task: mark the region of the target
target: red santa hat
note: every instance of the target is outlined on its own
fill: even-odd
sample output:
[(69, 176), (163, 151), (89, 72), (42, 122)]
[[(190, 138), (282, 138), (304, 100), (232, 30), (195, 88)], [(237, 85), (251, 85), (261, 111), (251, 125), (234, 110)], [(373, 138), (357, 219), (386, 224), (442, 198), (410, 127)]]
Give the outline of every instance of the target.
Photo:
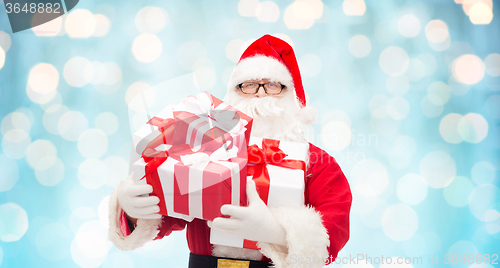
[(301, 121), (305, 124), (310, 124), (315, 121), (317, 113), (315, 109), (309, 106), (306, 107), (306, 98), (297, 61), (292, 47), (286, 42), (270, 35), (265, 35), (255, 41), (245, 50), (235, 68), (228, 85), (228, 90), (235, 90), (237, 85), (247, 80), (256, 79), (256, 80), (266, 78), (275, 82), (279, 82), (287, 87), (287, 90), (293, 91), (296, 97), (298, 104), (301, 109), (299, 115)]

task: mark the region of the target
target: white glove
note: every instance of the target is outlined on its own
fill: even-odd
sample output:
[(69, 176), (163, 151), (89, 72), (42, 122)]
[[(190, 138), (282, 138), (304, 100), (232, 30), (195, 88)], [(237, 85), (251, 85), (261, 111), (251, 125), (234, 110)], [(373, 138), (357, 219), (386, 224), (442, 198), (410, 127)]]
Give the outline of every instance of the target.
[(250, 180), (247, 184), (247, 193), (249, 204), (247, 207), (243, 207), (231, 205), (225, 205), (221, 207), (221, 212), (222, 214), (231, 216), (231, 218), (223, 218), (221, 217), (214, 219), (211, 227), (219, 229), (225, 232), (245, 239), (262, 242), (266, 242), (286, 246), (287, 244), (285, 239), (286, 233), (282, 226), (278, 222), (276, 218), (271, 213), (268, 208), (258, 195), (254, 181)]
[(125, 181), (121, 183), (119, 187), (117, 196), (119, 204), (128, 216), (139, 219), (157, 219), (162, 217), (162, 215), (158, 214), (159, 210), (158, 204), (160, 200), (157, 196), (140, 196), (142, 195), (146, 195), (152, 192), (153, 190), (152, 186), (147, 184), (143, 185), (137, 184), (134, 179), (134, 173), (131, 173)]

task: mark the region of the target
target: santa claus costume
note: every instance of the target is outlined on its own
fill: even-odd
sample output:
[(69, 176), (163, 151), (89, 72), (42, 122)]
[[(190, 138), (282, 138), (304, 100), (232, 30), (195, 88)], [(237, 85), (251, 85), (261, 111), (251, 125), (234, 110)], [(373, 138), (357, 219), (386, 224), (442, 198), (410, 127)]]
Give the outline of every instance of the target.
[[(210, 244), (210, 228), (205, 220), (195, 219), (191, 222), (165, 216), (160, 219), (138, 219), (136, 226), (131, 226), (117, 199), (117, 186), (110, 197), (109, 217), (110, 221), (109, 238), (119, 250), (131, 250), (140, 247), (149, 241), (162, 238), (176, 231), (186, 229), (187, 241), (191, 256), (190, 262), (194, 263), (205, 257), (209, 259), (213, 257), (261, 261), (270, 261), (276, 267), (320, 267), (333, 260), (349, 239), (349, 216), (352, 198), (350, 188), (347, 180), (335, 159), (323, 150), (304, 140), (301, 125), (312, 123), (316, 116), (316, 111), (306, 105), (306, 99), (297, 62), (292, 47), (284, 41), (269, 35), (265, 35), (253, 43), (246, 49), (234, 70), (228, 85), (228, 93), (223, 100), (254, 118), (252, 134), (256, 136), (305, 143), (309, 144), (309, 159), (307, 164), (305, 180), (305, 204), (300, 207), (289, 207), (269, 208), (286, 233), (286, 248), (264, 242), (259, 242), (260, 250), (246, 249)], [(245, 81), (266, 79), (286, 85), (286, 91), (280, 97), (246, 98), (239, 94), (237, 85)], [(253, 262), (249, 267), (256, 266), (264, 262)]]

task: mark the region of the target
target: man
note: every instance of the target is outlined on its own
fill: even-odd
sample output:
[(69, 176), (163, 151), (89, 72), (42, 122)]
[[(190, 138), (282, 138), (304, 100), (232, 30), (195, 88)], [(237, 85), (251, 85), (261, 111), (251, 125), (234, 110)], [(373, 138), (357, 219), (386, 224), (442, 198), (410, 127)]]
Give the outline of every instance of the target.
[[(352, 198), (348, 183), (343, 173), (335, 160), (325, 152), (309, 143), (309, 160), (307, 164), (305, 183), (305, 205), (301, 207), (268, 208), (258, 197), (254, 182), (250, 180), (247, 189), (249, 203), (248, 207), (241, 207), (226, 205), (221, 208), (221, 213), (231, 218), (216, 218), (212, 223), (197, 219), (190, 222), (157, 214), (159, 198), (152, 196), (139, 196), (153, 192), (149, 185), (136, 185), (131, 177), (117, 186), (110, 198), (110, 239), (120, 250), (131, 250), (141, 246), (148, 241), (161, 238), (177, 230), (183, 230), (187, 225), (187, 235), (188, 245), (191, 252), (189, 267), (222, 267), (221, 260), (233, 262), (237, 259), (251, 261), (242, 263), (236, 261), (233, 265), (248, 265), (236, 267), (268, 267), (271, 263), (277, 267), (320, 267), (333, 260), (349, 238), (349, 215)], [(306, 100), (298, 66), (293, 50), (285, 41), (266, 34), (250, 45), (243, 54), (233, 73), (228, 86), (228, 92), (224, 101), (254, 118), (251, 135), (296, 142), (307, 143), (303, 137), (302, 124), (312, 123), (316, 116), (315, 110), (306, 106)], [(210, 225), (246, 239), (259, 241), (260, 250), (244, 249), (210, 244)]]

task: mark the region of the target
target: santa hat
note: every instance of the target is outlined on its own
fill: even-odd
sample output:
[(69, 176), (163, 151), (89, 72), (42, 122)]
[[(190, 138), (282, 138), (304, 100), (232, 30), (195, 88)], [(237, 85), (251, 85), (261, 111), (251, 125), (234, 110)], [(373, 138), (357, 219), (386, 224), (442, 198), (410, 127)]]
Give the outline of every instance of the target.
[(306, 107), (306, 98), (297, 61), (292, 47), (286, 42), (270, 35), (264, 35), (253, 43), (245, 50), (235, 68), (228, 84), (228, 90), (235, 90), (237, 85), (247, 80), (256, 79), (256, 80), (266, 78), (275, 82), (279, 82), (287, 87), (287, 90), (293, 91), (297, 99), (300, 110), (299, 117), (304, 124), (310, 124), (315, 121), (317, 113), (315, 109), (309, 106)]

